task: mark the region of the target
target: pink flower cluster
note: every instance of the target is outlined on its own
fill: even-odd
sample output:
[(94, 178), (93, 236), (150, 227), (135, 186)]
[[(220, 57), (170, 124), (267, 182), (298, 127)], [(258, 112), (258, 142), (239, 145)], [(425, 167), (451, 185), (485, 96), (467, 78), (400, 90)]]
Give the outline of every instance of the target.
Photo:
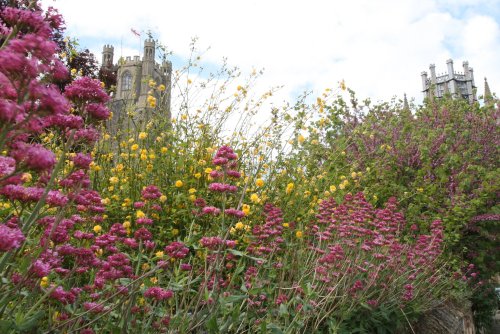
[(172, 290), (166, 290), (159, 287), (152, 287), (147, 289), (144, 293), (144, 297), (154, 299), (158, 301), (162, 301), (163, 300), (173, 298), (174, 294)]
[(176, 242), (171, 242), (167, 247), (166, 245), (165, 250), (166, 254), (175, 259), (182, 259), (186, 257), (189, 253), (189, 248), (188, 248), (181, 242), (180, 242), (174, 241)]
[[(310, 250), (317, 253), (317, 264), (315, 270), (320, 280), (326, 283), (334, 282), (340, 277), (347, 274), (357, 278), (349, 291), (355, 294), (369, 286), (378, 288), (382, 291), (388, 288), (385, 281), (403, 276), (407, 282), (413, 282), (417, 278), (417, 274), (428, 279), (427, 283), (432, 284), (431, 278), (436, 260), (442, 252), (443, 230), (441, 223), (436, 220), (430, 227), (430, 233), (417, 236), (414, 243), (403, 242), (401, 236), (406, 223), (402, 214), (397, 212), (396, 199), (390, 199), (384, 209), (375, 209), (368, 203), (361, 192), (356, 195), (346, 195), (343, 203), (339, 205), (332, 199), (324, 200), (320, 205), (316, 222), (310, 222), (308, 227), (310, 238)], [(413, 295), (413, 285), (408, 283), (401, 294), (401, 298), (406, 301), (411, 300)], [(354, 260), (349, 255), (354, 251), (358, 255)]]
[(264, 212), (266, 216), (265, 224), (258, 224), (253, 227), (252, 232), (254, 239), (248, 247), (248, 251), (259, 256), (282, 250), (280, 246), (284, 241), (282, 236), (283, 230), (283, 213), (281, 209), (267, 202), (264, 206)]

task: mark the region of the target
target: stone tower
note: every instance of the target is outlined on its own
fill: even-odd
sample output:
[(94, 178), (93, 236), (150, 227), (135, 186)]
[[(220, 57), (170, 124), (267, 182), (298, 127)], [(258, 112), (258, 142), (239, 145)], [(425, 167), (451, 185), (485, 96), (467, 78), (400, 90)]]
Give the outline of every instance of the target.
[(111, 67), (113, 64), (114, 51), (114, 47), (111, 45), (104, 45), (102, 55), (102, 66), (105, 67)]
[(468, 61), (463, 61), (463, 72), (455, 72), (452, 58), (447, 61), (447, 73), (440, 74), (436, 74), (435, 65), (433, 64), (429, 65), (430, 75), (430, 79), (428, 76), (428, 72), (421, 72), (423, 90), (424, 96), (430, 99), (435, 98), (441, 98), (447, 94), (448, 94), (453, 98), (462, 98), (466, 99), (471, 103), (477, 101), (476, 94), (476, 87), (474, 81), (473, 69), (469, 67)]
[[(159, 113), (164, 113), (168, 120), (171, 116), (170, 109), (172, 65), (170, 61), (164, 60), (160, 64), (155, 61), (155, 42), (151, 38), (144, 41), (144, 54), (142, 59), (138, 56), (128, 56), (124, 59), (120, 58), (117, 64), (113, 64), (114, 47), (110, 45), (104, 45), (102, 55), (102, 66), (116, 73), (116, 89), (111, 101), (111, 108), (113, 112), (113, 119), (112, 123), (116, 124), (117, 120), (124, 111), (133, 108), (140, 117), (144, 118), (152, 112)], [(152, 79), (158, 88), (162, 84), (165, 88), (164, 92), (155, 91), (151, 94), (156, 98), (157, 104), (153, 109), (147, 102), (148, 96), (152, 90), (149, 84)]]

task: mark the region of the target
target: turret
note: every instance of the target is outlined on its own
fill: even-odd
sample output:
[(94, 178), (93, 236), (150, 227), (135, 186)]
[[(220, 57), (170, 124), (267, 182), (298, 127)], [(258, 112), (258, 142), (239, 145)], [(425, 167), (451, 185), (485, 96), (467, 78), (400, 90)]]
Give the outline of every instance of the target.
[(113, 64), (114, 51), (114, 47), (111, 45), (104, 45), (102, 53), (102, 62), (101, 66), (104, 67), (111, 67)]
[(154, 62), (155, 58), (155, 43), (153, 39), (146, 39), (144, 43), (144, 54), (143, 61), (150, 61)]

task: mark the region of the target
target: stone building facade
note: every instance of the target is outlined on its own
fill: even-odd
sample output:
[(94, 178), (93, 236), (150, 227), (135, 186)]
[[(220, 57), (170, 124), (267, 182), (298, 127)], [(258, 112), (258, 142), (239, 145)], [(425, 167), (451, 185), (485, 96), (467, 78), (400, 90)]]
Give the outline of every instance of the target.
[(477, 101), (476, 92), (477, 87), (475, 86), (473, 70), (469, 65), (467, 61), (463, 61), (463, 72), (455, 72), (452, 58), (447, 61), (447, 73), (440, 74), (436, 74), (435, 64), (431, 64), (429, 68), (430, 70), (430, 77), (426, 71), (421, 73), (423, 90), (424, 96), (430, 99), (435, 97), (440, 98), (448, 94), (453, 98), (462, 98), (466, 99), (471, 103)]
[[(170, 109), (172, 66), (171, 62), (165, 59), (160, 63), (155, 62), (155, 53), (156, 49), (154, 40), (147, 38), (144, 42), (144, 50), (142, 59), (138, 56), (120, 58), (116, 64), (114, 64), (114, 47), (111, 45), (104, 45), (102, 55), (102, 66), (116, 73), (116, 89), (112, 96), (111, 104), (111, 108), (113, 112), (113, 118), (117, 118), (128, 108), (133, 108), (136, 114), (140, 116), (147, 114), (152, 111), (164, 113), (168, 120), (171, 116)], [(162, 93), (155, 91), (152, 95), (156, 98), (157, 104), (155, 108), (151, 108), (147, 101), (148, 95), (150, 95), (151, 88), (149, 84), (152, 79), (157, 86), (164, 85), (165, 89)]]

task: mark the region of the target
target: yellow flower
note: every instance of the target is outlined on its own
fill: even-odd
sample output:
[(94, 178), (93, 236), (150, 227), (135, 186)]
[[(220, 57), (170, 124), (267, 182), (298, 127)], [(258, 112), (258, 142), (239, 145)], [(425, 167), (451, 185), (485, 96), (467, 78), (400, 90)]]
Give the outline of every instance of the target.
[(201, 173), (196, 173), (195, 172), (194, 177), (197, 179), (201, 178)]
[(93, 228), (94, 232), (96, 233), (100, 233), (102, 231), (102, 227), (99, 225), (95, 225)]
[(330, 192), (335, 192), (337, 189), (335, 185), (331, 185), (330, 188), (329, 186)]
[(129, 221), (124, 221), (122, 225), (123, 227), (127, 229), (131, 227), (131, 222)]
[(293, 191), (294, 187), (294, 183), (288, 183), (288, 184), (286, 188), (286, 194), (290, 194)]
[(341, 90), (345, 91), (346, 89), (345, 81), (343, 79), (340, 83), (340, 86)]
[(352, 178), (356, 178), (357, 177), (357, 173), (356, 172), (352, 172), (351, 175)]
[(140, 140), (147, 138), (148, 134), (145, 132), (140, 132), (138, 137), (140, 138), (138, 139), (142, 139)]
[(206, 174), (210, 174), (212, 172), (212, 168), (207, 167), (204, 171)]
[(303, 232), (299, 230), (295, 232), (295, 234), (297, 238), (301, 239), (303, 236)]
[(261, 201), (259, 197), (256, 193), (254, 193), (250, 196), (250, 200), (254, 203), (259, 203)]
[(425, 190), (422, 188), (417, 188), (416, 190), (421, 193)]
[(181, 180), (177, 180), (175, 183), (175, 187), (179, 188), (183, 186), (183, 182)]
[(283, 223), (282, 226), (286, 228), (290, 227), (289, 226), (289, 223)]
[(32, 175), (29, 173), (23, 173), (21, 179), (24, 182), (28, 182), (32, 181)]
[(76, 75), (77, 71), (75, 68), (72, 68), (71, 70), (71, 74), (72, 76)]
[(177, 236), (179, 234), (179, 230), (177, 229), (172, 229), (172, 234), (173, 236)]
[(134, 144), (129, 148), (133, 151), (136, 151), (139, 147), (139, 145), (138, 144)]
[(182, 120), (187, 120), (188, 116), (186, 114), (182, 114), (181, 117)]
[(303, 143), (305, 141), (305, 137), (303, 135), (299, 135), (297, 138), (297, 139), (299, 143)]
[(148, 103), (150, 107), (154, 108), (156, 105), (156, 98), (151, 95), (148, 95), (147, 99), (147, 103)]
[(158, 257), (163, 257), (164, 256), (164, 252), (163, 251), (159, 251), (155, 253), (155, 256)]
[(194, 188), (190, 188), (188, 191), (189, 194), (193, 194), (197, 192), (198, 191)]
[(42, 277), (40, 282), (40, 286), (43, 288), (47, 287), (49, 285), (49, 281), (48, 277), (44, 276), (45, 277)]
[(141, 219), (139, 218), (143, 218), (145, 217), (145, 213), (141, 210), (137, 210), (136, 213), (136, 218)]
[(159, 199), (160, 201), (160, 202), (164, 203), (167, 199), (167, 196), (163, 195), (161, 195)]
[(159, 279), (155, 277), (151, 277), (150, 279), (151, 283), (156, 284), (157, 284), (158, 280)]
[(156, 82), (154, 80), (150, 79), (148, 85), (150, 85), (148, 86), (152, 88), (156, 87)]
[(259, 179), (256, 180), (255, 183), (257, 187), (262, 187), (264, 184), (264, 180), (263, 180), (259, 178)]
[(345, 185), (346, 184), (342, 183), (338, 185), (340, 186), (338, 188), (342, 190), (345, 189)]
[(101, 83), (100, 81), (101, 88), (105, 88), (105, 83), (101, 81)]
[(105, 198), (101, 200), (101, 203), (104, 205), (109, 205), (111, 201), (109, 198)]
[(109, 181), (111, 184), (115, 184), (119, 182), (119, 178), (114, 176), (115, 177), (111, 177), (110, 176)]
[(235, 224), (235, 228), (238, 230), (240, 230), (244, 228), (244, 224), (241, 222), (239, 222)]
[(162, 147), (161, 149), (161, 153), (165, 154), (165, 152), (166, 154), (168, 150), (167, 147)]
[(243, 204), (242, 209), (242, 211), (246, 214), (244, 215), (249, 215), (250, 211), (250, 206), (248, 204)]
[(158, 86), (158, 90), (161, 91), (165, 91), (166, 88), (165, 85), (162, 84)]

